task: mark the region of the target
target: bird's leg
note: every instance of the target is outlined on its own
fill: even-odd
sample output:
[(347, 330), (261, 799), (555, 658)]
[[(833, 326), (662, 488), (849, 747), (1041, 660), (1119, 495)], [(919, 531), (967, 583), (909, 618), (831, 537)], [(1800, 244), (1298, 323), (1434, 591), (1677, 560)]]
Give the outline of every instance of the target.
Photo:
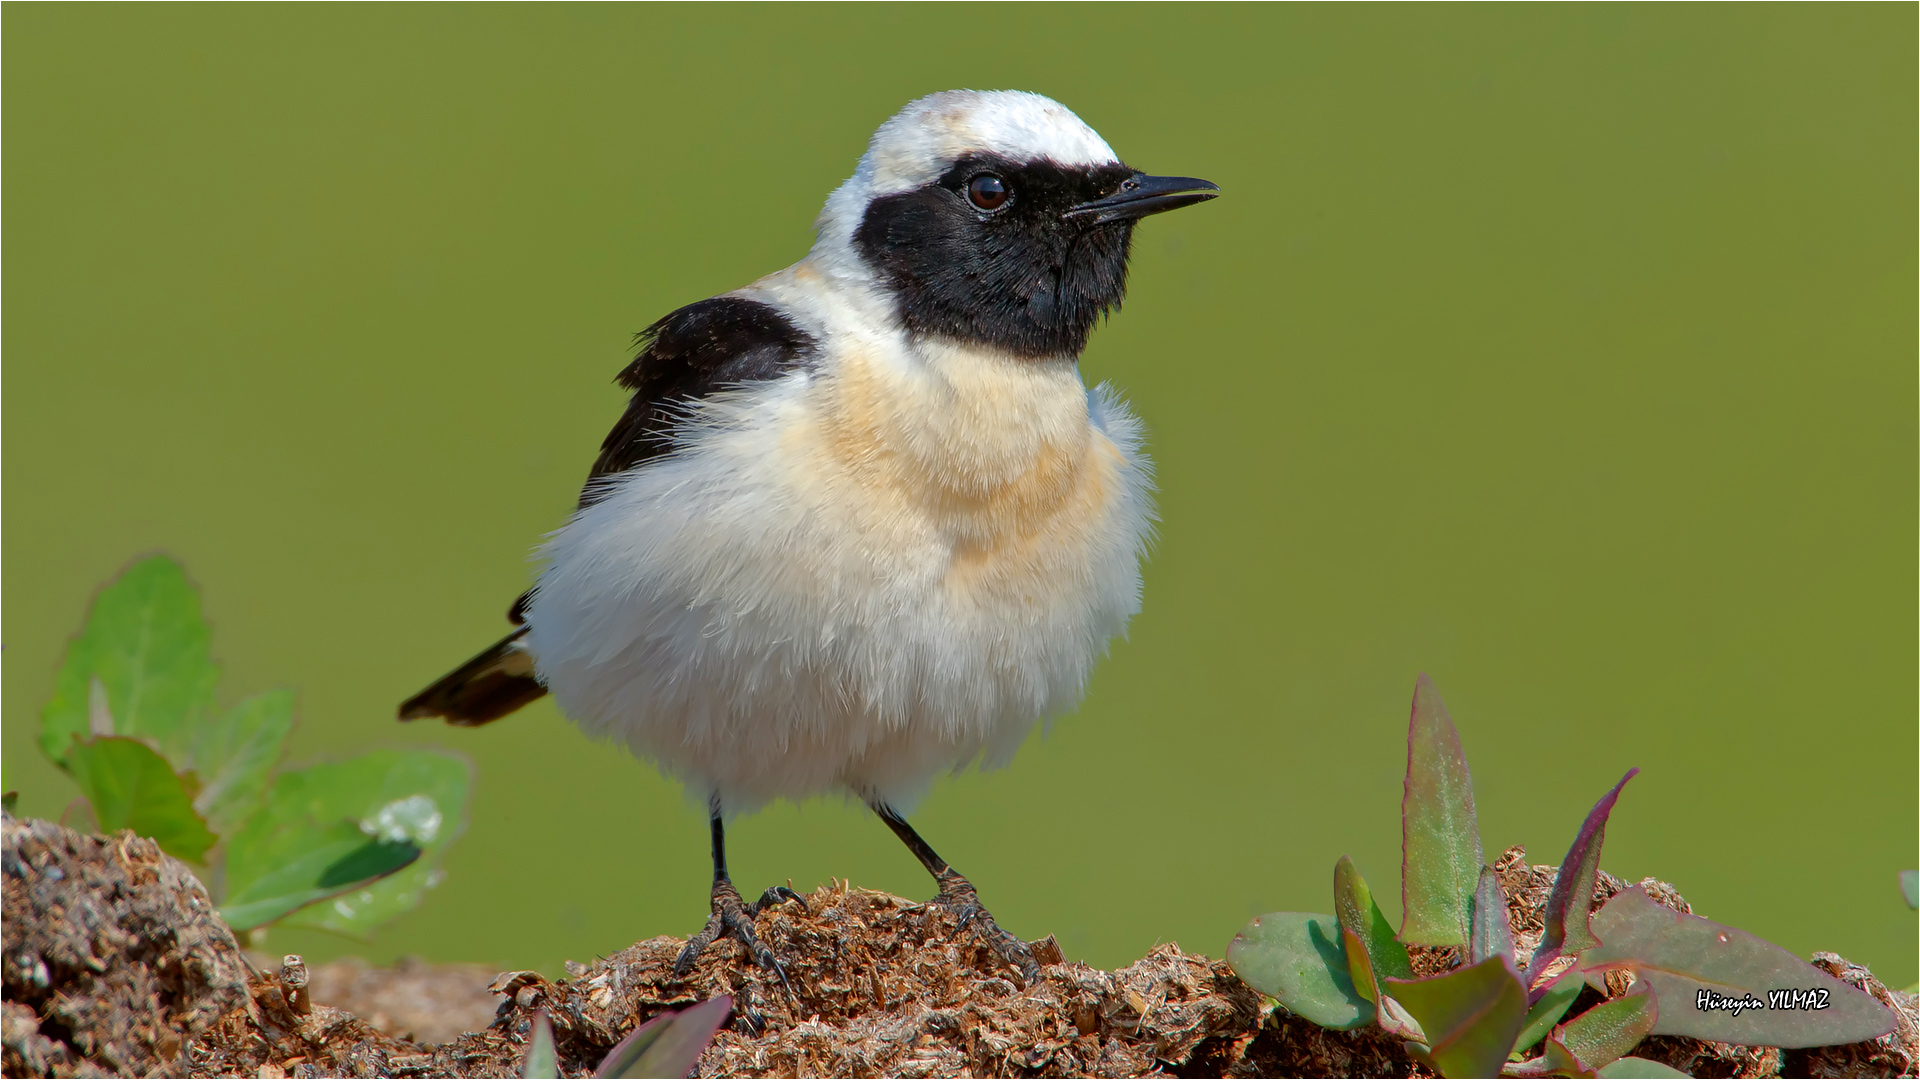
[(754, 927), (755, 918), (768, 907), (788, 901), (804, 904), (803, 900), (789, 888), (778, 886), (769, 889), (754, 903), (745, 904), (729, 878), (725, 858), (723, 821), (717, 798), (710, 808), (710, 817), (714, 873), (711, 894), (711, 915), (705, 927), (688, 941), (674, 963), (675, 977), (683, 977), (690, 972), (702, 951), (720, 937), (731, 937), (742, 945), (753, 961), (788, 985), (786, 972), (771, 950), (759, 940)]
[(868, 804), (906, 845), (938, 883), (939, 892), (930, 903), (949, 908), (959, 916), (958, 929), (974, 924), (991, 950), (1010, 966), (1018, 970), (1029, 986), (1039, 980), (1039, 967), (1027, 944), (1001, 928), (981, 903), (973, 885), (933, 850), (902, 817), (886, 804), (877, 801)]

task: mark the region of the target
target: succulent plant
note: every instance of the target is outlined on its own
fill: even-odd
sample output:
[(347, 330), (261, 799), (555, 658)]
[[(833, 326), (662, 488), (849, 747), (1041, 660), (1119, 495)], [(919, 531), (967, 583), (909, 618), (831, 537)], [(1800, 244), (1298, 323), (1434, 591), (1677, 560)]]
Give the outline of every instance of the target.
[[(1621, 791), (1639, 770), (1630, 770), (1589, 812), (1558, 870), (1545, 909), (1542, 939), (1521, 966), (1499, 878), (1484, 862), (1468, 765), (1456, 730), (1434, 685), (1422, 674), (1413, 699), (1403, 805), (1402, 925), (1395, 933), (1352, 860), (1344, 857), (1334, 867), (1334, 915), (1282, 912), (1255, 917), (1231, 942), (1227, 959), (1243, 980), (1288, 1010), (1325, 1028), (1352, 1029), (1373, 1025), (1405, 1041), (1409, 1054), (1446, 1077), (1684, 1076), (1630, 1053), (1647, 1034), (1669, 1034), (1730, 1043), (1794, 1048), (1859, 1042), (1893, 1031), (1897, 1018), (1874, 998), (1751, 934), (1663, 906), (1638, 885), (1618, 893), (1596, 912), (1592, 905), (1606, 825)], [(1629, 990), (1564, 1020), (1585, 986), (1605, 994), (1605, 975), (1618, 969), (1631, 974)], [(1417, 978), (1408, 945), (1454, 950), (1458, 961), (1447, 970)]]

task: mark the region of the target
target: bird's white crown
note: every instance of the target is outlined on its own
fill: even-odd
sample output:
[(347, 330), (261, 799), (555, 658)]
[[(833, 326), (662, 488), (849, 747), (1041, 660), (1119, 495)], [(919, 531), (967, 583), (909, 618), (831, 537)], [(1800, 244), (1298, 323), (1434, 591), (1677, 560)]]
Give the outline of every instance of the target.
[(915, 189), (938, 179), (956, 160), (970, 153), (991, 152), (1018, 162), (1048, 159), (1067, 165), (1111, 164), (1119, 160), (1107, 143), (1072, 111), (1050, 98), (1029, 92), (956, 90), (932, 94), (910, 103), (875, 131), (854, 179), (866, 178), (869, 198)]
[(1108, 165), (1120, 160), (1103, 138), (1067, 107), (1047, 97), (1032, 92), (953, 90), (931, 94), (909, 103), (876, 130), (854, 174), (829, 197), (816, 224), (820, 242), (815, 254), (836, 262), (873, 199), (920, 188), (940, 178), (959, 159), (971, 153), (990, 152), (1020, 163), (1048, 159), (1064, 165)]

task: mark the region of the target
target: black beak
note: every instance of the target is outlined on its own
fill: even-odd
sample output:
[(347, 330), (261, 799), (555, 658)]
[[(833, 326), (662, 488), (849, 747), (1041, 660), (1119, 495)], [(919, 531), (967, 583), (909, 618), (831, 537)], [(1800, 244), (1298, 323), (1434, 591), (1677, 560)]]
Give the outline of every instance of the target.
[(1126, 180), (1115, 194), (1074, 206), (1063, 215), (1067, 220), (1092, 216), (1091, 224), (1097, 225), (1115, 221), (1130, 220), (1203, 202), (1216, 197), (1219, 191), (1215, 184), (1200, 179), (1181, 177), (1162, 177), (1136, 174)]

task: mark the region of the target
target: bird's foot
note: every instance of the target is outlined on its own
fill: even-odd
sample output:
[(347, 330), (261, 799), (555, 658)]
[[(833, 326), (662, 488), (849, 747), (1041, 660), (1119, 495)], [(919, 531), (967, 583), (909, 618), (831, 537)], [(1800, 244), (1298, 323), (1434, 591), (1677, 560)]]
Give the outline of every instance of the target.
[(684, 978), (693, 968), (701, 953), (720, 937), (730, 937), (739, 943), (754, 962), (774, 976), (791, 992), (786, 972), (772, 950), (761, 941), (755, 931), (755, 919), (765, 910), (780, 903), (791, 902), (806, 908), (804, 900), (790, 888), (779, 886), (769, 888), (756, 902), (745, 904), (732, 883), (725, 878), (716, 878), (711, 892), (711, 915), (705, 927), (687, 942), (674, 964), (675, 978)]
[(1026, 943), (998, 926), (992, 916), (981, 903), (976, 890), (966, 878), (950, 867), (936, 876), (940, 886), (939, 894), (927, 904), (947, 908), (958, 916), (956, 932), (974, 926), (990, 950), (1004, 962), (1019, 972), (1025, 985), (1032, 986), (1040, 980), (1040, 967)]

